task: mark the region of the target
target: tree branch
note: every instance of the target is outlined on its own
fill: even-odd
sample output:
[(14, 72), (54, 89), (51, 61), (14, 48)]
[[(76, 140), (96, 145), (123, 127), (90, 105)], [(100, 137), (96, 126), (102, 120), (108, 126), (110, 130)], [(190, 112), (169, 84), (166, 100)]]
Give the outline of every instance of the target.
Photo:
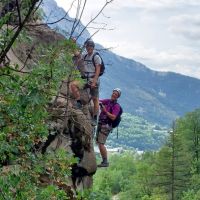
[(17, 38), (24, 27), (25, 24), (28, 20), (34, 8), (38, 1), (41, 1), (39, 0), (32, 0), (32, 4), (29, 9), (27, 14), (24, 20), (18, 28), (14, 35), (11, 39), (7, 46), (4, 50), (1, 51), (0, 56), (0, 63), (2, 63), (7, 53), (10, 49)]
[(22, 22), (21, 17), (21, 13), (19, 4), (18, 0), (16, 0), (16, 5), (18, 14), (19, 22), (19, 26), (21, 26)]
[(78, 39), (82, 34), (88, 26), (90, 24), (100, 15), (107, 5), (111, 3), (111, 2), (115, 0), (109, 0), (111, 1), (106, 1), (106, 3), (104, 5), (94, 18), (89, 21), (86, 26), (85, 26), (77, 37), (76, 39), (78, 40)]
[[(80, 16), (78, 21), (73, 30), (73, 27), (70, 34), (70, 38), (71, 38), (75, 30), (80, 23), (83, 13), (84, 12), (87, 1), (88, 0), (85, 0), (84, 3)], [(75, 22), (75, 21), (74, 20), (74, 22)]]

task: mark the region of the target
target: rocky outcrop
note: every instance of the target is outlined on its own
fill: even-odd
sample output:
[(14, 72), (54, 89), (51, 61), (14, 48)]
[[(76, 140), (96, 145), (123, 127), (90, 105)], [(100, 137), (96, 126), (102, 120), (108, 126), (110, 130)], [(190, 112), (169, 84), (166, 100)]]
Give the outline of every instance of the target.
[[(69, 188), (79, 189), (90, 188), (92, 185), (92, 177), (95, 172), (97, 168), (93, 144), (93, 128), (90, 123), (91, 119), (91, 113), (92, 107), (88, 93), (87, 89), (80, 92), (84, 103), (85, 104), (82, 109), (76, 109), (74, 106), (74, 99), (70, 95), (67, 81), (63, 81), (57, 96), (49, 103), (48, 111), (49, 111), (50, 118), (48, 122), (49, 128), (49, 136), (47, 141), (37, 147), (39, 152), (45, 153), (48, 151), (55, 150), (60, 148), (64, 148), (67, 152), (78, 158), (78, 163), (72, 166), (72, 174), (69, 183)], [(21, 42), (7, 54), (12, 64), (18, 64), (20, 68), (26, 63), (30, 68), (26, 68), (23, 70), (30, 70), (33, 64), (37, 61), (39, 56), (37, 54), (36, 47), (41, 44), (49, 44), (58, 42), (64, 39), (63, 35), (58, 34), (46, 26), (33, 26), (27, 28), (27, 33), (32, 39), (31, 43), (29, 42)], [(48, 184), (49, 181), (48, 176), (44, 175), (40, 179), (43, 184)], [(30, 57), (27, 57), (27, 52), (31, 52)], [(65, 185), (60, 188), (64, 187), (69, 189), (67, 185)]]
[(91, 119), (90, 106), (89, 98), (87, 96), (87, 91), (82, 90), (82, 97), (86, 103), (82, 109), (78, 109), (74, 108), (73, 103), (73, 98), (68, 98), (67, 86), (67, 82), (63, 81), (61, 89), (58, 97), (53, 100), (49, 107), (49, 112), (51, 116), (51, 120), (49, 122), (49, 137), (47, 141), (43, 145), (41, 148), (42, 154), (49, 150), (55, 150), (62, 147), (68, 152), (74, 154), (74, 156), (79, 158), (79, 162), (72, 167), (72, 183), (75, 188), (88, 188), (92, 186), (92, 176), (96, 171), (97, 167), (93, 144), (93, 128), (90, 123)]
[(20, 68), (23, 67), (24, 63), (26, 63), (26, 67), (22, 70), (26, 71), (32, 69), (35, 63), (37, 63), (37, 62), (40, 57), (42, 53), (43, 52), (38, 52), (38, 49), (42, 46), (53, 44), (55, 45), (59, 43), (59, 41), (65, 40), (64, 36), (60, 34), (55, 32), (55, 31), (50, 29), (47, 25), (38, 25), (41, 23), (37, 22), (39, 23), (29, 24), (27, 25), (25, 31), (27, 37), (23, 38), (19, 38), (16, 45), (12, 48), (10, 50), (7, 55), (12, 65), (18, 64)]

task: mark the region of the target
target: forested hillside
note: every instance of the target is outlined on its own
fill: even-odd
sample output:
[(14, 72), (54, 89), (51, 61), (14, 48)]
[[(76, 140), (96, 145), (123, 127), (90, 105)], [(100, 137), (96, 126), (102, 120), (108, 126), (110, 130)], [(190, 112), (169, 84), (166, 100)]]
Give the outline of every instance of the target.
[(123, 147), (123, 149), (136, 149), (144, 151), (151, 150), (158, 150), (166, 141), (166, 139), (169, 133), (168, 132), (169, 129), (149, 122), (140, 117), (135, 116), (128, 113), (124, 113), (122, 116), (122, 120), (119, 127), (113, 130), (113, 131), (109, 136), (107, 144), (113, 148), (114, 147)]
[(177, 120), (168, 138), (168, 142), (157, 152), (146, 152), (140, 155), (133, 151), (126, 152), (122, 154), (116, 154), (110, 155), (110, 166), (106, 171), (105, 169), (99, 170), (95, 176), (93, 191), (92, 195), (96, 200), (109, 199), (115, 195), (115, 199), (126, 200), (200, 200), (200, 150), (199, 146), (200, 134), (200, 110), (195, 111), (187, 114), (181, 119)]
[(103, 53), (105, 60), (105, 62), (111, 64), (106, 66), (106, 74), (102, 78), (102, 89), (101, 91), (102, 97), (106, 97), (110, 96), (109, 91), (112, 90), (113, 84), (121, 88), (123, 92), (124, 96), (122, 95), (120, 101), (125, 111), (135, 115), (140, 116), (145, 119), (151, 122), (160, 124), (170, 126), (171, 122), (178, 117), (182, 116), (186, 113), (200, 107), (200, 80), (198, 79), (170, 72), (159, 72), (148, 69), (146, 66), (133, 60), (122, 57), (116, 55), (111, 52)]

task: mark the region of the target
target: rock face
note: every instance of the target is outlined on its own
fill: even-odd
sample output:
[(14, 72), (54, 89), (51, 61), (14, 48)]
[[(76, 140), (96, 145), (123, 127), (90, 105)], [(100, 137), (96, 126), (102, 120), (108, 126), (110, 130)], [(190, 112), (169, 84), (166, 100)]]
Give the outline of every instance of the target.
[(54, 43), (55, 45), (60, 41), (65, 39), (65, 37), (51, 29), (46, 25), (40, 25), (36, 23), (37, 24), (28, 24), (30, 25), (26, 27), (26, 32), (29, 38), (31, 38), (32, 39), (27, 39), (27, 41), (21, 40), (18, 41), (19, 45), (17, 45), (8, 52), (8, 56), (11, 61), (11, 63), (16, 64), (17, 64), (21, 67), (23, 67), (24, 63), (26, 63), (26, 67), (25, 71), (31, 69), (33, 64), (35, 64), (38, 60), (39, 56), (37, 50), (42, 44), (46, 45)]
[[(48, 110), (51, 117), (48, 123), (49, 125), (49, 136), (46, 142), (39, 147), (39, 151), (43, 153), (50, 150), (55, 150), (59, 148), (64, 148), (68, 152), (72, 154), (78, 158), (78, 163), (72, 166), (72, 175), (68, 185), (73, 186), (70, 188), (79, 189), (90, 188), (92, 185), (92, 176), (96, 171), (97, 167), (93, 144), (93, 128), (90, 123), (91, 119), (91, 114), (90, 110), (92, 110), (90, 103), (90, 98), (87, 91), (81, 91), (81, 94), (84, 104), (83, 108), (78, 110), (74, 108), (74, 100), (70, 96), (69, 90), (67, 90), (68, 86), (67, 81), (63, 81), (59, 91), (58, 92), (58, 96), (53, 99), (49, 106)], [(34, 47), (42, 43), (45, 44), (55, 43), (59, 41), (64, 39), (64, 37), (50, 29), (46, 26), (35, 26), (27, 29), (32, 39), (32, 42), (28, 44), (23, 43), (17, 46), (8, 53), (8, 56), (12, 64), (18, 64), (21, 69), (26, 61), (27, 56), (27, 52), (33, 47), (31, 53), (31, 57), (28, 61), (28, 65), (30, 66), (36, 62), (38, 57), (37, 52)], [(42, 177), (43, 181), (42, 182), (48, 183), (48, 177)]]
[[(50, 135), (48, 139), (42, 148), (42, 152), (50, 150), (55, 150), (60, 147), (64, 148), (68, 152), (74, 153), (74, 156), (79, 158), (79, 161), (76, 165), (72, 166), (72, 181), (75, 188), (88, 188), (92, 186), (92, 175), (96, 172), (97, 166), (96, 161), (93, 144), (93, 128), (90, 123), (91, 119), (91, 115), (89, 107), (89, 103), (87, 99), (85, 99), (86, 105), (84, 105), (82, 109), (77, 109), (73, 108), (73, 99), (67, 98), (68, 94), (66, 88), (67, 88), (67, 84), (64, 80), (60, 92), (59, 97), (55, 99), (49, 107), (49, 111), (51, 116), (51, 120), (49, 121), (50, 129)], [(82, 91), (83, 94), (87, 91)], [(84, 96), (81, 97), (84, 98)]]

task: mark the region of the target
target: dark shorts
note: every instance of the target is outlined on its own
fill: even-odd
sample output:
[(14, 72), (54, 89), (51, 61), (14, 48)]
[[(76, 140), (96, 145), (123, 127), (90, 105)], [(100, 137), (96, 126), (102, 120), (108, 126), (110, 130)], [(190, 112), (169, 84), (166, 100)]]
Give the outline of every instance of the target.
[(97, 87), (90, 89), (90, 93), (92, 97), (99, 97), (99, 84)]
[(104, 125), (99, 125), (98, 128), (96, 138), (96, 142), (101, 144), (105, 144), (108, 136), (111, 131), (112, 131), (112, 127), (110, 125), (106, 124)]
[(85, 88), (86, 88), (90, 88), (90, 90), (90, 95), (93, 97), (97, 97), (98, 99), (99, 95), (99, 91), (100, 83), (99, 81), (97, 85), (95, 88), (91, 88), (90, 87), (91, 82), (90, 84), (90, 82), (93, 80), (89, 80), (88, 83), (85, 84)]

